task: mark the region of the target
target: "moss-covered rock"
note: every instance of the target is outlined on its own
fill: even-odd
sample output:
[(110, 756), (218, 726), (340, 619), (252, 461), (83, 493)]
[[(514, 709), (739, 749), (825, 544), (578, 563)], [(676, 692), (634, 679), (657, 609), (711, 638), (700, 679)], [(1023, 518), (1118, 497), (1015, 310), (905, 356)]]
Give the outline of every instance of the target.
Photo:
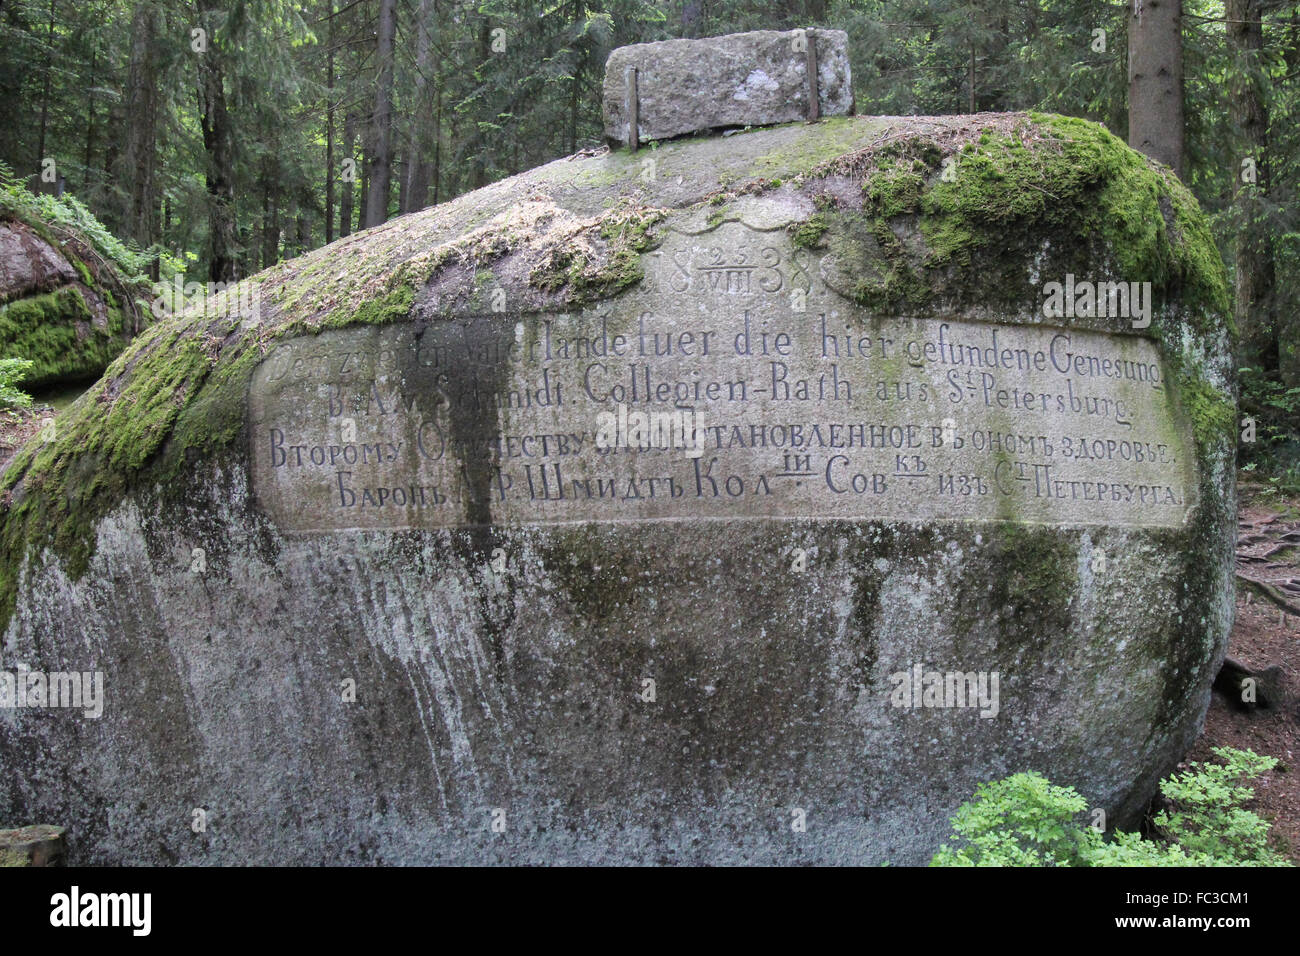
[(14, 211), (0, 204), (0, 357), (28, 358), (34, 364), (24, 383), (28, 387), (40, 387), (66, 381), (84, 381), (98, 377), (146, 322), (143, 303), (136, 300), (147, 295), (147, 285), (137, 277), (126, 277), (114, 263), (100, 256), (88, 239), (72, 230), (43, 222), (20, 219)]
[[(0, 621), (10, 648), (61, 660), (85, 648), (112, 661), (114, 766), (149, 767), (123, 786), (141, 797), (140, 830), (184, 800), (227, 807), (232, 840), (155, 846), (107, 821), (108, 791), (84, 799), (0, 791), (0, 801), (60, 813), (108, 860), (209, 860), (288, 848), (296, 860), (325, 860), (332, 848), (302, 834), (327, 816), (347, 830), (347, 860), (544, 859), (557, 846), (572, 859), (660, 859), (671, 852), (661, 821), (688, 818), (686, 859), (721, 846), (717, 859), (908, 860), (928, 858), (926, 807), (956, 807), (975, 773), (992, 779), (1029, 760), (1092, 795), (1116, 822), (1132, 817), (1196, 728), (1230, 621), (1233, 383), (1224, 271), (1195, 203), (1178, 181), (1094, 124), (1046, 115), (846, 119), (571, 157), (345, 239), (245, 280), (259, 304), (254, 317), (217, 305), (158, 323), (139, 338), (61, 419), (53, 440), (27, 443), (0, 478)], [(861, 336), (888, 320), (1061, 327), (1144, 341), (1168, 370), (1166, 446), (1190, 457), (1186, 520), (1176, 527), (1030, 520), (1007, 500), (988, 521), (880, 518), (866, 501), (854, 517), (641, 522), (543, 526), (496, 523), (484, 489), (497, 422), (491, 404), (457, 414), (447, 428), (470, 490), (464, 525), (301, 534), (277, 525), (250, 487), (251, 387), (268, 357), (388, 342), (387, 328), (442, 348), (459, 329), (478, 347), (535, 349), (543, 321), (602, 313), (621, 334), (634, 334), (616, 306), (644, 294), (673, 295), (675, 238), (732, 236), (741, 222), (835, 300)], [(883, 721), (870, 697), (908, 660), (941, 665), (969, 654), (1016, 678), (1023, 709), (1008, 725)], [(1153, 285), (1151, 328), (1112, 316), (1045, 317), (1043, 283), (1069, 274)], [(829, 808), (835, 833), (798, 850), (781, 844), (771, 807), (804, 806), (804, 787)], [(503, 390), (500, 362), (409, 380), (429, 385), (410, 405), (427, 414), (458, 385)], [(475, 813), (515, 805), (526, 819), (526, 849), (480, 840)], [(277, 729), (258, 757), (283, 768), (284, 780), (250, 774), (244, 735), (269, 723)], [(335, 684), (352, 677), (370, 698), (340, 710)], [(718, 247), (719, 263), (743, 251), (741, 284), (768, 252)], [(882, 379), (906, 380), (908, 362), (894, 354), (878, 364)], [(446, 857), (412, 834), (422, 827), (450, 835)], [(815, 562), (809, 577), (786, 573), (794, 546)], [(283, 811), (297, 838), (278, 840), (265, 821)], [(658, 680), (660, 710), (635, 697), (646, 678)], [(84, 745), (95, 731), (64, 722), (57, 734)], [(989, 413), (989, 429), (1015, 431), (1013, 417)], [(61, 621), (60, 601), (78, 608), (75, 621)], [(1095, 568), (1099, 549), (1115, 574)]]

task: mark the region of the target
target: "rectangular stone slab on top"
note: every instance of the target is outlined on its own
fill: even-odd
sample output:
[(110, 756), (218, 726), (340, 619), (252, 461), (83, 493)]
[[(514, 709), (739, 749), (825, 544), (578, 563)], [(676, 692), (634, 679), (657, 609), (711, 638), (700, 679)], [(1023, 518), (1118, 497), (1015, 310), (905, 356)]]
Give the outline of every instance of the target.
[[(606, 137), (624, 145), (631, 143), (630, 112), (636, 110), (638, 142), (670, 138), (698, 131), (726, 127), (771, 125), (811, 118), (808, 62), (816, 63), (818, 116), (851, 114), (853, 97), (845, 31), (813, 29), (785, 31), (757, 31), (699, 40), (673, 40), (622, 47), (613, 51), (606, 63), (603, 112)], [(634, 95), (629, 96), (632, 69), (636, 70)], [(814, 47), (814, 57), (808, 57), (808, 46)]]

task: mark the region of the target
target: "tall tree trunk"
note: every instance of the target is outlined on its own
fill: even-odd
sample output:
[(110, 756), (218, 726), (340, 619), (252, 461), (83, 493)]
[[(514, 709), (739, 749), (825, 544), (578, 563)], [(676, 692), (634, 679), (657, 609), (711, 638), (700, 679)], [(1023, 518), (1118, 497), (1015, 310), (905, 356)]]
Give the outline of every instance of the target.
[[(580, 84), (583, 61), (583, 55), (575, 43), (574, 54), (575, 60), (569, 86), (569, 123), (567, 153), (571, 155), (577, 152), (577, 133), (579, 110)], [(583, 5), (577, 0), (571, 6), (571, 25), (576, 26), (583, 13)]]
[[(82, 192), (84, 201), (91, 202), (89, 195), (91, 166), (93, 160), (95, 121), (95, 101), (93, 92), (87, 92), (87, 118), (83, 170), (83, 179)], [(98, 39), (92, 39), (92, 45), (88, 79), (88, 89), (93, 90), (95, 86), (98, 45)]]
[(398, 186), (398, 206), (399, 212), (404, 212), (407, 207), (408, 168), (410, 150), (409, 145), (398, 154), (394, 164), (397, 172)]
[(376, 78), (374, 107), (371, 118), (370, 153), (368, 168), (368, 188), (366, 196), (364, 227), (369, 228), (385, 221), (388, 217), (388, 206), (390, 197), (392, 154), (391, 136), (393, 77), (393, 51), (396, 28), (396, 0), (380, 0), (380, 4), (376, 55)]
[(36, 168), (41, 170), (41, 166), (46, 156), (46, 144), (48, 120), (48, 109), (51, 96), (51, 86), (55, 17), (55, 0), (50, 0), (47, 39), (47, 49), (44, 69), (43, 94), (41, 100), (41, 107)]
[(354, 198), (356, 193), (355, 168), (355, 117), (350, 111), (345, 116), (344, 127), (343, 160), (353, 162), (348, 166), (346, 175), (341, 179), (341, 193), (339, 207), (339, 236), (344, 237), (350, 235), (352, 231)]
[(262, 183), (263, 187), (261, 253), (261, 269), (275, 264), (278, 258), (279, 234), (279, 227), (277, 195), (273, 188), (269, 157), (263, 160)]
[(431, 174), (433, 192), (432, 203), (436, 206), (440, 200), (441, 153), (442, 137), (442, 89), (440, 84), (436, 99), (436, 112), (434, 130), (434, 153)]
[(328, 32), (326, 133), (327, 131), (326, 156), (325, 235), (325, 243), (329, 244), (334, 238), (335, 173), (334, 166), (334, 133), (335, 79), (334, 61), (335, 7), (333, 0), (331, 0)]
[(681, 36), (685, 38), (694, 38), (698, 36), (703, 16), (703, 0), (683, 0), (680, 19), (682, 28)]
[[(369, 168), (368, 164), (363, 163), (360, 168), (360, 182), (359, 199), (357, 215), (357, 229), (360, 230), (366, 228), (365, 216), (366, 204), (366, 198), (369, 194)], [(363, 152), (365, 148), (363, 145)]]
[(406, 181), (404, 185), (404, 200), (401, 205), (402, 213), (417, 211), (428, 205), (431, 166), (428, 157), (431, 146), (434, 108), (429, 78), (432, 72), (432, 21), (437, 15), (435, 0), (420, 0), (417, 17), (417, 44), (414, 107), (411, 128), (410, 147), (407, 154)]
[[(486, 184), (488, 178), (487, 145), (482, 131), (475, 122), (473, 126), (474, 131), (471, 140), (471, 167), (472, 171), (471, 188), (480, 188)], [(485, 69), (491, 56), (491, 24), (485, 17), (480, 24), (478, 40), (478, 59), (479, 65), (476, 70), (476, 75)]]
[(976, 112), (976, 57), (975, 46), (972, 41), (969, 46), (968, 81), (969, 88), (968, 93), (968, 113), (973, 114)]
[(1170, 165), (1178, 175), (1182, 176), (1184, 156), (1183, 77), (1180, 0), (1129, 0), (1128, 29), (1129, 76), (1129, 145), (1158, 161)]
[[(1234, 314), (1241, 335), (1242, 361), (1269, 372), (1279, 371), (1284, 361), (1275, 293), (1276, 277), (1269, 225), (1264, 219), (1264, 197), (1268, 196), (1271, 176), (1268, 142), (1268, 108), (1261, 80), (1263, 41), (1260, 0), (1226, 0), (1225, 11), (1227, 37), (1236, 60), (1228, 89), (1232, 119), (1241, 134), (1242, 152), (1239, 160), (1248, 164), (1235, 170), (1235, 197), (1240, 224), (1236, 240)], [(1294, 357), (1290, 382), (1296, 385), (1300, 357)], [(1254, 183), (1247, 182), (1252, 165)]]
[(220, 0), (198, 0), (200, 18), (207, 32), (207, 49), (200, 55), (199, 82), (200, 117), (207, 162), (206, 181), (209, 203), (209, 228), (208, 245), (210, 282), (234, 282), (238, 277), (237, 241), (234, 202), (233, 131), (226, 106), (223, 64), (214, 28)]
[(150, 245), (155, 238), (151, 233), (152, 216), (150, 211), (153, 194), (156, 163), (156, 132), (158, 104), (157, 64), (154, 54), (158, 25), (157, 12), (151, 0), (140, 0), (133, 12), (131, 44), (125, 100), (125, 145), (117, 181), (124, 184), (125, 203), (121, 223), (123, 233), (142, 247)]

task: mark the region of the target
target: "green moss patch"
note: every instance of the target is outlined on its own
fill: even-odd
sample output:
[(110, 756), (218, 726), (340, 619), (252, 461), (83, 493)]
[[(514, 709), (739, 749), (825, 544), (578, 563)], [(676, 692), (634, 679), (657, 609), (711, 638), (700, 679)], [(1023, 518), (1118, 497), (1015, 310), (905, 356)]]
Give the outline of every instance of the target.
[(825, 215), (819, 212), (814, 214), (807, 220), (792, 227), (791, 232), (791, 241), (796, 247), (812, 249), (819, 247), (828, 228), (828, 224)]
[(0, 354), (28, 359), (35, 363), (25, 380), (26, 385), (39, 386), (58, 381), (89, 377), (101, 372), (124, 346), (121, 312), (115, 308), (109, 310), (106, 327), (95, 326), (82, 288), (74, 285), (63, 287), (51, 292), (17, 300), (0, 307)]
[(1185, 410), (1190, 418), (1194, 435), (1198, 445), (1205, 446), (1227, 436), (1231, 445), (1236, 426), (1236, 406), (1230, 399), (1201, 376), (1183, 371), (1178, 376), (1179, 393)]
[[(1100, 252), (1126, 281), (1151, 281), (1157, 300), (1178, 298), (1187, 320), (1208, 327), (1230, 311), (1225, 268), (1194, 198), (1171, 172), (1149, 161), (1095, 122), (1044, 114), (1009, 114), (980, 129), (923, 123), (827, 163), (800, 179), (805, 187), (818, 178), (846, 177), (860, 182), (862, 208), (877, 242), (862, 251), (862, 272), (876, 276), (863, 281), (855, 296), (867, 308), (902, 311), (923, 309), (957, 297), (964, 301), (1024, 305), (1028, 291), (1024, 263), (1038, 248), (1053, 247), (1067, 266), (1074, 247), (1079, 263), (1095, 263)], [(899, 235), (919, 232), (920, 243), (903, 243)]]
[(37, 388), (64, 381), (84, 380), (99, 375), (125, 347), (136, 321), (127, 322), (123, 309), (138, 310), (137, 298), (147, 298), (147, 282), (138, 276), (125, 277), (113, 263), (101, 257), (89, 240), (65, 226), (20, 217), (2, 202), (7, 193), (0, 189), (0, 220), (19, 234), (21, 242), (50, 245), (53, 255), (61, 255), (79, 278), (58, 286), (59, 278), (0, 305), (0, 357), (27, 359), (33, 363), (23, 385)]

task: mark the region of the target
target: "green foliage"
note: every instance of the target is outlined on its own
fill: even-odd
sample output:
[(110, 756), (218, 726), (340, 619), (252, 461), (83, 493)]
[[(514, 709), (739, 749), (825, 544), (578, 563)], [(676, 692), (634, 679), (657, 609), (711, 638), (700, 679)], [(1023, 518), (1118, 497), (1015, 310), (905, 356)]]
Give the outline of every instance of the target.
[(1255, 442), (1243, 441), (1239, 446), (1239, 461), (1243, 470), (1265, 480), (1267, 492), (1291, 495), (1300, 494), (1300, 386), (1288, 387), (1258, 367), (1245, 367), (1239, 371), (1241, 390), (1240, 407), (1242, 415), (1255, 419)]
[(30, 407), (33, 399), (17, 387), (35, 363), (30, 360), (15, 358), (0, 358), (0, 409)]
[(1161, 783), (1161, 792), (1172, 804), (1172, 808), (1158, 813), (1153, 822), (1174, 843), (1178, 844), (1192, 856), (1208, 859), (1227, 865), (1279, 865), (1285, 861), (1267, 845), (1269, 824), (1244, 807), (1255, 795), (1248, 782), (1277, 767), (1278, 759), (1220, 746), (1212, 752), (1225, 763), (1200, 765), (1198, 769), (1172, 775)]
[(954, 850), (944, 844), (932, 860), (933, 866), (1080, 866), (1101, 837), (1095, 830), (1077, 825), (1073, 820), (1086, 809), (1086, 801), (1071, 788), (1054, 786), (1039, 773), (1019, 773), (998, 781), (980, 784), (972, 801), (962, 805), (952, 819), (954, 838), (966, 840), (966, 845)]
[(86, 206), (69, 192), (61, 197), (33, 193), (13, 175), (12, 170), (0, 163), (0, 210), (32, 227), (48, 237), (50, 226), (73, 230), (86, 240), (100, 256), (114, 264), (128, 283), (145, 282), (150, 256), (130, 249), (112, 234)]
[(1289, 862), (1267, 845), (1269, 824), (1245, 806), (1255, 793), (1246, 783), (1277, 766), (1277, 759), (1224, 747), (1213, 749), (1222, 764), (1194, 764), (1188, 772), (1172, 775), (1161, 783), (1161, 792), (1172, 805), (1154, 818), (1162, 840), (1145, 840), (1138, 833), (1116, 832), (1110, 840), (1078, 819), (1087, 809), (1087, 802), (1071, 787), (1055, 787), (1038, 772), (1019, 773), (995, 782), (980, 784), (972, 801), (962, 805), (952, 819), (953, 841), (962, 841), (955, 849), (944, 843), (931, 861), (931, 866), (1289, 866)]

